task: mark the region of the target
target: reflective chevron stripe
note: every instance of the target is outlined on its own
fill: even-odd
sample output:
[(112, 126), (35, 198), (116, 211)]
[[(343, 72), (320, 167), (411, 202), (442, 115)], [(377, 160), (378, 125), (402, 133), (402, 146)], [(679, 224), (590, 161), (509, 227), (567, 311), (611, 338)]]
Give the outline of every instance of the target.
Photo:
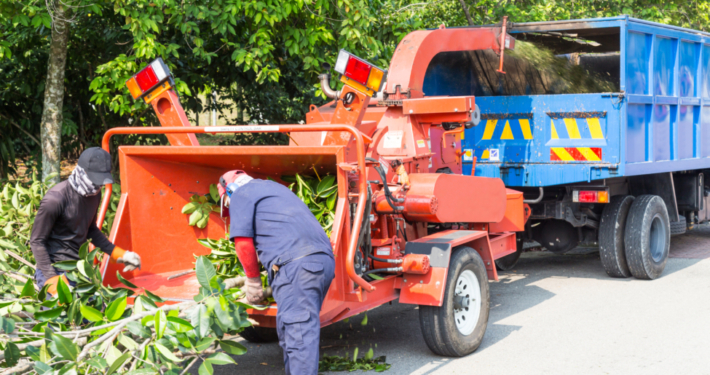
[(601, 148), (595, 147), (552, 147), (550, 150), (550, 161), (601, 161), (602, 157), (602, 152)]

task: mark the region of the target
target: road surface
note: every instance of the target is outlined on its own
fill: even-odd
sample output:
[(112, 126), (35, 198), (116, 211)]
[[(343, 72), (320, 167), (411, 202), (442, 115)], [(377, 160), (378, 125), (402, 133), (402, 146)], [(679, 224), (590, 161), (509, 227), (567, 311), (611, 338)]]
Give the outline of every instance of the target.
[[(330, 355), (352, 353), (356, 346), (361, 354), (373, 346), (376, 356), (385, 355), (392, 368), (384, 373), (393, 374), (705, 374), (710, 374), (710, 232), (710, 226), (704, 226), (672, 239), (671, 255), (662, 278), (654, 281), (609, 278), (604, 272), (597, 253), (582, 255), (556, 255), (546, 252), (525, 253), (515, 270), (501, 273), (500, 281), (491, 283), (491, 308), (488, 328), (482, 345), (477, 352), (462, 358), (443, 358), (433, 355), (426, 346), (420, 332), (417, 306), (394, 303), (368, 312), (368, 325), (361, 326), (362, 315), (351, 318), (349, 323), (339, 323), (322, 329), (321, 352)], [(247, 355), (235, 358), (238, 366), (215, 366), (215, 374), (283, 374), (282, 353), (278, 344), (257, 345), (246, 343), (249, 351)]]

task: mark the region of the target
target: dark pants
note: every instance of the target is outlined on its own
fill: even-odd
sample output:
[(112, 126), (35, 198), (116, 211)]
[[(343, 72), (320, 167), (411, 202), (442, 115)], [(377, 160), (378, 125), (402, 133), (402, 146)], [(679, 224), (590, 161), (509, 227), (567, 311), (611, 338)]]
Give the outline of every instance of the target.
[(276, 274), (272, 283), (273, 295), (278, 307), (276, 320), (279, 343), (283, 350), (284, 354), (285, 371), (287, 375), (314, 375), (318, 374), (320, 331), (320, 312), (323, 301), (333, 279), (335, 266), (333, 257), (327, 254), (317, 253), (293, 261), (282, 266)]
[[(44, 275), (40, 269), (36, 269), (35, 274), (35, 282), (37, 286), (41, 289), (45, 284), (48, 279), (48, 278), (44, 276)], [(65, 271), (54, 268), (54, 269), (57, 274), (57, 275), (61, 275), (65, 273)], [(70, 280), (68, 280), (70, 286), (74, 287), (76, 283)]]

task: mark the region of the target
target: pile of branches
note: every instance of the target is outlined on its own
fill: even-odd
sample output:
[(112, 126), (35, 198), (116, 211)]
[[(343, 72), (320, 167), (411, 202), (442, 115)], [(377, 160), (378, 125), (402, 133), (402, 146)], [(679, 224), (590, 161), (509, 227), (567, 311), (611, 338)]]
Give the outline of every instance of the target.
[[(117, 373), (140, 374), (185, 374), (197, 361), (202, 360), (199, 370), (200, 374), (213, 374), (213, 366), (236, 363), (228, 354), (239, 355), (246, 353), (245, 346), (226, 338), (251, 325), (247, 319), (246, 308), (252, 307), (238, 301), (243, 295), (238, 287), (243, 281), (239, 279), (224, 279), (218, 276), (211, 262), (205, 257), (197, 257), (195, 271), (201, 288), (193, 301), (170, 304), (146, 290), (142, 290), (117, 274), (118, 278), (128, 288), (103, 286), (100, 271), (94, 265), (99, 249), (89, 252), (87, 243), (80, 250), (80, 260), (59, 262), (54, 266), (64, 272), (72, 287), (60, 279), (56, 296), (47, 295), (47, 287), (37, 290), (31, 277), (11, 268), (8, 256), (11, 251), (0, 251), (0, 350), (0, 374), (22, 373), (37, 374), (109, 374)], [(133, 299), (133, 304), (129, 307), (129, 299)]]

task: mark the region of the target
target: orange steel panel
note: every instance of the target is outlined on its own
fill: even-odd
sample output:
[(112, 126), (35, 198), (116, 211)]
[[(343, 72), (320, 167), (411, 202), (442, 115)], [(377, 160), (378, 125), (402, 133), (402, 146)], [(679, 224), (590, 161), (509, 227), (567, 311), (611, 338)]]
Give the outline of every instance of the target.
[[(124, 146), (119, 149), (122, 185), (125, 202), (117, 214), (118, 226), (113, 226), (117, 234), (126, 225), (124, 236), (117, 244), (137, 252), (142, 258), (143, 269), (121, 274), (138, 286), (172, 300), (191, 299), (200, 289), (193, 274), (167, 281), (167, 277), (194, 268), (194, 255), (207, 255), (210, 251), (196, 241), (201, 238), (224, 238), (227, 228), (218, 213), (212, 213), (207, 227), (203, 229), (187, 226), (188, 215), (181, 214), (181, 210), (193, 194), (206, 194), (209, 190), (209, 185), (216, 182), (225, 171), (232, 169), (242, 169), (253, 176), (262, 178), (271, 177), (279, 180), (282, 175), (308, 172), (314, 167), (322, 174), (335, 173), (338, 160), (344, 158), (342, 147), (299, 148), (263, 146), (236, 147), (200, 146), (169, 147), (159, 146)], [(119, 284), (115, 274), (122, 266), (105, 262), (103, 269), (105, 283), (112, 285)], [(342, 179), (339, 184), (347, 186)]]
[(500, 28), (455, 28), (415, 31), (405, 36), (396, 49), (391, 61), (387, 81), (386, 92), (393, 93), (398, 85), (402, 92), (410, 92), (409, 98), (418, 98), (423, 96), (422, 87), (427, 69), (433, 57), (442, 52), (481, 50), (491, 49), (496, 52), (500, 51), (499, 41), (498, 37), (501, 32)]
[(448, 268), (432, 267), (430, 272), (424, 275), (416, 274), (404, 274), (403, 279), (403, 283), (399, 301), (401, 303), (432, 306), (441, 306), (443, 302), (444, 294), (446, 286), (446, 280), (448, 272)]
[(490, 223), (490, 231), (494, 233), (501, 232), (520, 232), (524, 230), (526, 220), (525, 213), (525, 205), (523, 201), (523, 196), (522, 192), (517, 191), (510, 189), (506, 189), (506, 205), (505, 214), (503, 218), (500, 222)]
[[(173, 89), (169, 89), (152, 98), (149, 104), (153, 107), (155, 113), (163, 127), (174, 127), (178, 126), (191, 127), (191, 126), (177, 95)], [(198, 146), (199, 144), (195, 134), (165, 134), (172, 146)]]
[(514, 232), (498, 234), (492, 234), (489, 238), (491, 253), (494, 260), (505, 256), (513, 253), (517, 251), (516, 240), (516, 236)]
[(506, 207), (506, 198), (504, 185), (501, 179), (437, 173), (414, 173), (409, 176), (411, 185), (407, 196), (420, 197), (435, 197), (437, 201), (437, 211), (431, 214), (421, 213), (409, 213), (406, 209), (407, 202), (405, 199), (405, 216), (408, 220), (440, 223), (451, 222), (498, 222), (503, 219)]
[(403, 113), (406, 115), (433, 114), (452, 113), (465, 113), (471, 111), (475, 106), (475, 100), (473, 96), (460, 96), (458, 97), (438, 97), (414, 99), (406, 99), (402, 101), (403, 105)]

